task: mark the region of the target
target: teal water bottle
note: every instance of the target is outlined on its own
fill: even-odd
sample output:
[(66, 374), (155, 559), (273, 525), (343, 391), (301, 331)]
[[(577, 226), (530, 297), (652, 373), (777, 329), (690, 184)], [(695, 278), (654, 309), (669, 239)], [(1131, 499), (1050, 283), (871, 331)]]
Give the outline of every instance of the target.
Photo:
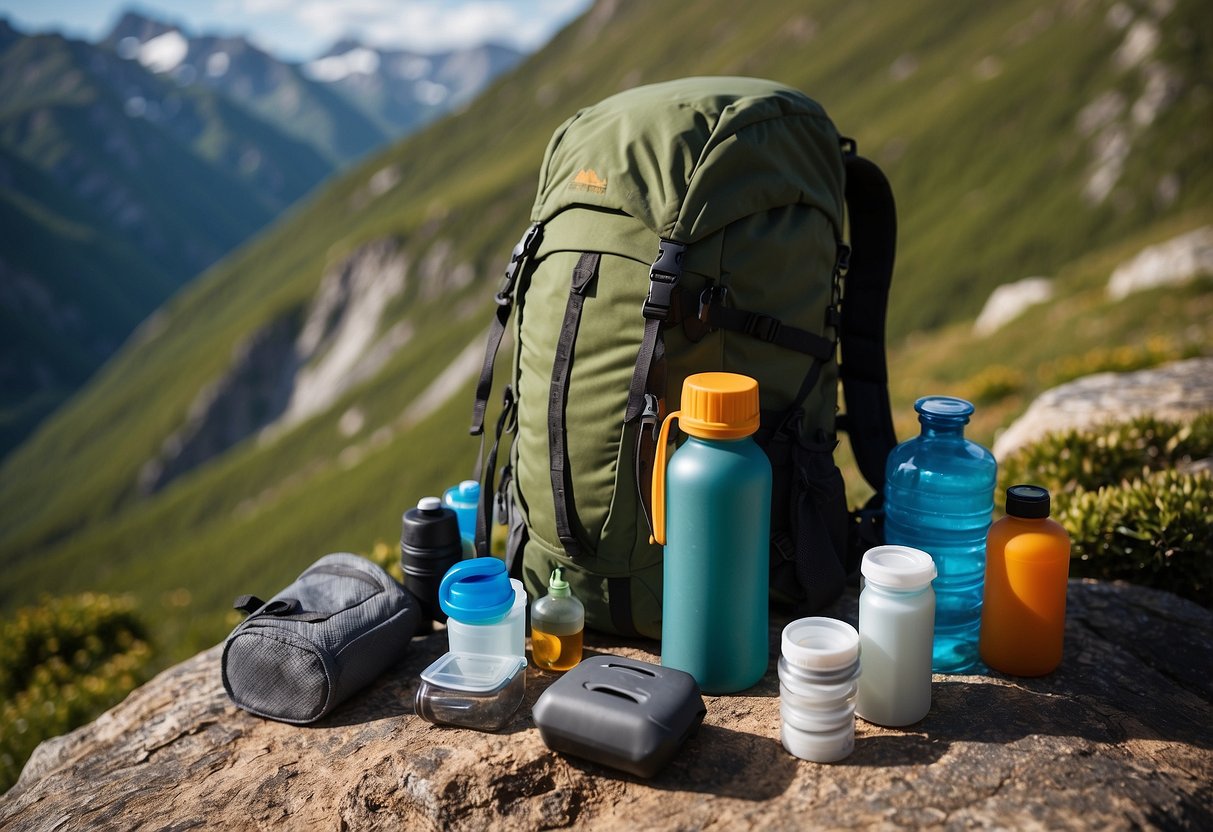
[[(692, 375), (684, 381), (680, 410), (668, 415), (662, 425), (653, 477), (654, 540), (665, 546), (661, 665), (689, 672), (705, 693), (717, 694), (741, 691), (757, 683), (767, 671), (768, 657), (769, 536), (772, 476), (767, 456), (750, 437), (759, 427), (759, 397), (757, 381), (742, 375), (715, 372)], [(668, 432), (674, 418), (687, 438), (666, 463)]]
[(929, 552), (939, 572), (933, 583), (936, 598), (932, 665), (934, 672), (959, 674), (982, 672), (978, 649), (985, 569), (986, 533), (991, 526), (997, 462), (989, 450), (965, 437), (964, 428), (975, 408), (966, 400), (941, 396), (921, 397), (915, 405), (922, 428), (920, 435), (898, 445), (889, 455), (886, 466), (885, 507), (885, 542), (912, 547)]

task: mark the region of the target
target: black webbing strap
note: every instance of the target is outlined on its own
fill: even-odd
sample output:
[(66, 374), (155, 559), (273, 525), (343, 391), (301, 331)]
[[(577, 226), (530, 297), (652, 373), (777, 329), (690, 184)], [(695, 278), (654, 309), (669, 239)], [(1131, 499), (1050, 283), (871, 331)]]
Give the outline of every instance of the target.
[(631, 579), (627, 577), (609, 577), (607, 581), (608, 605), (612, 623), (618, 633), (627, 637), (636, 637), (640, 635), (633, 622), (631, 596)]
[(625, 422), (630, 423), (643, 413), (645, 393), (652, 393), (661, 398), (665, 389), (655, 390), (651, 380), (654, 366), (664, 362), (664, 340), (661, 336), (662, 325), (669, 317), (676, 287), (681, 277), (686, 245), (662, 239), (659, 245), (659, 252), (651, 268), (649, 291), (641, 311), (645, 319), (645, 327), (630, 386)]
[(492, 515), (496, 466), (501, 437), (508, 430), (514, 430), (515, 401), (512, 388), (508, 384), (504, 389), (502, 410), (496, 423), (494, 440), (487, 457), (482, 479), (477, 512), (474, 544), (476, 557), (485, 557), (490, 555), (490, 535), (489, 531)]
[(574, 513), (572, 485), (567, 456), (566, 412), (570, 377), (576, 339), (586, 294), (597, 272), (601, 256), (597, 253), (582, 253), (572, 273), (571, 285), (564, 316), (556, 346), (549, 394), (547, 426), (548, 430), (550, 473), (554, 502), (557, 535), (569, 557), (577, 557), (582, 549), (571, 526)]
[(515, 286), (526, 259), (534, 254), (538, 247), (542, 228), (541, 223), (532, 223), (513, 250), (496, 298), (497, 306), (487, 339), (485, 356), (476, 390), (470, 434), (474, 436), (482, 434), (486, 407), (491, 391), (495, 360), (512, 310)]
[[(720, 301), (723, 291), (710, 286), (700, 294), (697, 301), (699, 321), (714, 329), (724, 329), (743, 334), (828, 362), (834, 354), (835, 341), (807, 330), (784, 324), (777, 318), (767, 315), (724, 306)], [(694, 308), (693, 293), (683, 290), (681, 301), (684, 307)]]
[[(665, 345), (662, 329), (672, 317), (671, 313), (678, 296), (677, 287), (682, 274), (686, 245), (662, 239), (659, 244), (659, 252), (650, 269), (648, 294), (642, 308), (645, 326), (630, 385), (625, 424), (639, 419), (634, 438), (633, 471), (642, 511), (651, 533), (652, 529), (651, 490), (651, 474), (656, 445), (656, 430), (665, 393), (666, 379)], [(616, 612), (612, 599), (612, 619), (630, 618), (630, 598), (629, 610)]]
[(840, 376), (846, 405), (848, 431), (856, 463), (864, 477), (879, 495), (883, 493), (885, 460), (897, 442), (889, 404), (885, 333), (887, 306), (896, 249), (896, 214), (893, 194), (886, 178), (875, 164), (855, 154), (852, 145), (846, 157), (846, 200), (849, 218), (851, 255), (846, 277), (842, 307)]

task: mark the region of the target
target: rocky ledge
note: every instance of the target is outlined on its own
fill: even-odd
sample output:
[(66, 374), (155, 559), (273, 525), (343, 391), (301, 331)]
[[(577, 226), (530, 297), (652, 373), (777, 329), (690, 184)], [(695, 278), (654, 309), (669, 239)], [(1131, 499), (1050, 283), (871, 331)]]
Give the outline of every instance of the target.
[[(506, 730), (496, 735), (430, 725), (411, 714), (418, 673), (446, 648), (442, 632), (415, 639), (407, 659), (316, 726), (301, 728), (258, 719), (231, 706), (221, 687), (217, 647), (161, 674), (90, 725), (39, 746), (16, 785), (0, 801), (0, 828), (37, 830), (129, 828), (483, 829), (580, 827), (642, 829), (870, 827), (1133, 828), (1213, 829), (1213, 612), (1165, 593), (1122, 584), (1071, 581), (1065, 659), (1059, 671), (1040, 680), (987, 676), (935, 677), (933, 708), (923, 721), (905, 730), (882, 729), (857, 720), (855, 753), (841, 764), (821, 765), (800, 761), (785, 752), (779, 742), (778, 684), (773, 665), (761, 683), (741, 696), (707, 697), (708, 717), (672, 764), (649, 782), (547, 751), (531, 719), (531, 705), (554, 676), (530, 669), (526, 700)], [(656, 661), (655, 645), (590, 637), (588, 649)], [(854, 595), (844, 598), (831, 613), (855, 622)]]

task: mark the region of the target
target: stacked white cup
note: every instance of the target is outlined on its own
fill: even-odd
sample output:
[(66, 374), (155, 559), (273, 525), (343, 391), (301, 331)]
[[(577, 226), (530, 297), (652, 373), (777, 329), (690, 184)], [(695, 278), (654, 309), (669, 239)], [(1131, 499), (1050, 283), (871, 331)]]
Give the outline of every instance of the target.
[(854, 710), (860, 672), (858, 632), (846, 622), (824, 617), (811, 617), (793, 621), (785, 627), (782, 637), (782, 656), (778, 665), (780, 686), (781, 739), (785, 748), (796, 757), (813, 762), (835, 762), (848, 756), (854, 748)]

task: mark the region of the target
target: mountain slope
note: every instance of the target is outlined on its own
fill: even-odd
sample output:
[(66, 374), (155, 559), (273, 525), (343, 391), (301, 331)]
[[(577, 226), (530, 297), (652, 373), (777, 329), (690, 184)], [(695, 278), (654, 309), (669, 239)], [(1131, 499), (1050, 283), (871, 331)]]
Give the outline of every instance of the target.
[(176, 26), (129, 11), (119, 19), (100, 45), (139, 63), (151, 71), (167, 77), (184, 88), (197, 87), (214, 90), (287, 135), (311, 147), (334, 168), (382, 145), (391, 135), (337, 92), (304, 76), (297, 66), (277, 59), (241, 37), (189, 36)]
[(393, 135), (406, 133), (447, 111), (466, 104), (493, 78), (517, 64), (523, 56), (511, 48), (491, 44), (430, 54), (368, 47), (356, 41), (346, 40), (337, 43), (324, 54), (302, 66), (303, 73), (339, 92)]
[(0, 453), (8, 449), (119, 346), (134, 326), (179, 286), (252, 234), (332, 170), (318, 154), (206, 90), (184, 90), (101, 48), (51, 35), (27, 37), (11, 32), (0, 50), (0, 209), (7, 219), (0, 249), (0, 272), (6, 276), (0, 314), (7, 321), (0, 370)]
[(241, 37), (195, 36), (175, 25), (133, 12), (124, 13), (101, 43), (184, 86), (197, 85), (214, 90), (312, 148), (337, 166), (358, 158), (389, 139), (409, 132), (469, 100), (493, 78), (518, 62), (523, 56), (511, 49), (493, 44), (426, 55), (409, 51), (372, 48), (351, 40), (342, 40), (316, 59), (300, 65), (278, 59)]
[[(1199, 1), (1137, 12), (1109, 1), (1054, 5), (1028, 0), (985, 6), (937, 2), (781, 3), (754, 5), (740, 18), (730, 2), (628, 4), (603, 1), (466, 109), (357, 166), (173, 299), (150, 328), (117, 356), (73, 403), (0, 467), (0, 604), (8, 606), (43, 589), (85, 586), (132, 590), (163, 615), (165, 640), (184, 652), (223, 634), (225, 604), (240, 591), (273, 591), (325, 550), (366, 548), (396, 535), (402, 509), (468, 474), (478, 444), (463, 434), (494, 282), (527, 216), (544, 145), (553, 130), (579, 107), (636, 84), (693, 74), (738, 73), (771, 77), (807, 90), (887, 170), (899, 201), (900, 249), (890, 314), (897, 412), (924, 387), (959, 383), (986, 362), (1040, 361), (1086, 351), (1120, 337), (1136, 342), (1173, 328), (1208, 329), (1208, 284), (1109, 300), (1098, 284), (1116, 264), (1151, 243), (1213, 220), (1213, 178), (1205, 155), (1213, 105), (1207, 64), (1210, 36)], [(1027, 326), (983, 338), (923, 335), (924, 328), (971, 320), (994, 287), (1038, 272), (1058, 277), (1047, 339)], [(185, 586), (189, 604), (163, 605)]]

